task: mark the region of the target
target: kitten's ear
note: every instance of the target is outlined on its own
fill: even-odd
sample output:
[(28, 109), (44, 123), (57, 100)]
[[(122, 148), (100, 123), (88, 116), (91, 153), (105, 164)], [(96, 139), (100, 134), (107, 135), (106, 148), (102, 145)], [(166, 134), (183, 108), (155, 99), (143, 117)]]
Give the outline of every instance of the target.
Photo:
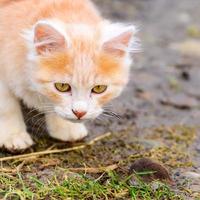
[(119, 56), (124, 56), (125, 54), (134, 52), (139, 49), (138, 48), (136, 45), (136, 40), (135, 33), (137, 32), (135, 26), (125, 26), (121, 24), (111, 24), (110, 26), (109, 24), (105, 31), (104, 36), (103, 50), (114, 55)]
[(39, 55), (45, 54), (51, 52), (55, 52), (60, 51), (66, 48), (66, 41), (64, 35), (57, 30), (52, 26), (46, 23), (40, 22), (36, 24), (34, 30), (34, 43), (36, 51)]

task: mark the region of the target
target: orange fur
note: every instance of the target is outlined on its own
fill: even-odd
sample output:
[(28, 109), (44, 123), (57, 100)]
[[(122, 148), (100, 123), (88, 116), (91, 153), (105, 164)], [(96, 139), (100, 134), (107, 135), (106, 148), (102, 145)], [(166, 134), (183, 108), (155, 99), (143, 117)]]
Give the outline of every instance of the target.
[(97, 69), (97, 73), (98, 73), (104, 76), (108, 76), (115, 77), (116, 75), (121, 74), (123, 69), (122, 66), (122, 61), (121, 59), (105, 53), (101, 53), (98, 59), (98, 63), (97, 64), (98, 68)]
[[(103, 19), (90, 0), (0, 0), (0, 112), (0, 116), (11, 116), (7, 118), (0, 119), (0, 147), (23, 149), (33, 144), (33, 142), (27, 133), (26, 128), (20, 108), (19, 99), (26, 103), (29, 107), (38, 109), (43, 112), (47, 110), (46, 120), (49, 133), (52, 137), (66, 141), (72, 141), (80, 139), (87, 135), (87, 131), (84, 125), (79, 120), (77, 124), (71, 123), (78, 120), (76, 113), (84, 113), (81, 119), (94, 119), (103, 113), (103, 105), (119, 95), (128, 81), (128, 76), (131, 62), (130, 53), (133, 52), (132, 43), (132, 38), (134, 30), (134, 26), (117, 23), (112, 23)], [(70, 89), (62, 92), (55, 87), (55, 83), (68, 84)], [(93, 92), (93, 88), (99, 85), (105, 85), (107, 89), (101, 93), (97, 94)]]
[(14, 2), (19, 1), (21, 0), (1, 0), (0, 2), (0, 6), (7, 5)]
[(62, 101), (61, 97), (57, 94), (51, 91), (46, 90), (45, 93), (48, 97), (50, 99), (54, 102), (58, 103), (62, 102)]
[[(0, 29), (0, 49), (5, 50), (6, 52), (1, 54), (1, 50), (0, 51), (0, 60), (10, 60), (10, 59), (17, 63), (18, 63), (18, 67), (22, 67), (24, 64), (24, 59), (27, 49), (24, 42), (19, 34), (22, 30), (28, 28), (39, 20), (45, 18), (56, 18), (61, 20), (67, 23), (85, 23), (89, 25), (95, 29), (97, 25), (101, 23), (102, 19), (97, 11), (93, 6), (88, 0), (41, 0), (20, 0), (7, 5), (6, 8), (0, 9), (0, 20), (2, 23), (3, 29)], [(98, 47), (95, 41), (98, 41), (99, 35), (98, 30), (95, 34), (93, 40), (89, 40), (86, 38), (73, 38), (73, 34), (69, 30), (68, 34), (72, 37), (72, 41), (74, 46), (74, 53), (73, 55), (76, 59), (80, 54), (89, 54), (94, 60), (97, 53)], [(113, 59), (111, 55), (103, 53), (96, 58), (97, 72), (103, 75), (112, 76), (122, 72), (122, 68), (118, 59)], [(67, 64), (65, 67), (68, 58), (62, 55), (58, 55), (55, 59), (52, 57), (46, 60), (41, 59), (41, 64), (46, 66), (49, 70), (54, 70), (61, 73), (65, 72), (69, 72), (69, 67), (67, 70)], [(12, 37), (12, 42), (9, 49), (5, 49), (6, 43), (10, 41)], [(17, 52), (13, 54), (13, 49)], [(1, 56), (5, 57), (2, 59)], [(12, 29), (9, 27), (14, 27)]]
[(53, 74), (72, 74), (72, 69), (70, 65), (72, 61), (72, 59), (70, 55), (65, 53), (58, 53), (49, 57), (43, 57), (40, 59), (40, 63), (39, 65), (42, 70), (49, 71)]
[[(8, 1), (4, 1), (7, 3), (7, 7), (0, 7), (0, 22), (1, 20), (0, 29), (0, 73), (2, 76), (2, 78), (7, 77), (8, 81), (11, 78), (10, 73), (14, 72), (14, 77), (20, 77), (20, 74), (24, 73), (25, 68), (23, 68), (26, 64), (26, 56), (28, 51), (25, 40), (21, 36), (22, 31), (30, 27), (35, 24), (38, 20), (48, 18), (55, 18), (63, 21), (66, 23), (85, 23), (93, 27), (100, 23), (101, 23), (102, 19), (97, 11), (94, 7), (89, 0), (34, 0), (28, 0), (12, 1), (12, 3)], [(67, 58), (59, 55), (54, 61), (50, 58), (48, 62), (50, 70), (57, 70), (63, 73), (67, 67), (65, 65), (64, 69), (59, 67), (65, 63)], [(74, 44), (79, 48), (81, 41), (77, 41), (74, 38)], [(89, 45), (88, 46), (86, 41), (83, 45), (83, 49), (84, 47), (86, 52)], [(50, 66), (57, 65), (54, 69)], [(41, 64), (45, 64), (43, 59)], [(6, 66), (6, 69), (1, 66)], [(63, 59), (62, 61), (61, 56)], [(50, 59), (52, 62), (51, 64)], [(69, 32), (70, 35), (70, 29)], [(47, 59), (46, 62), (47, 65)]]
[(109, 93), (101, 97), (100, 98), (98, 102), (99, 102), (99, 106), (100, 104), (101, 106), (106, 104), (107, 103), (113, 98), (113, 94), (111, 93)]
[(0, 49), (3, 49), (6, 44), (4, 44), (12, 39), (12, 43), (11, 47), (13, 48), (15, 47), (17, 52), (22, 53), (16, 58), (20, 61), (16, 61), (21, 63), (20, 59), (24, 59), (24, 54), (26, 51), (24, 43), (19, 33), (33, 25), (39, 20), (47, 18), (56, 18), (61, 20), (67, 23), (79, 23), (83, 22), (93, 26), (100, 23), (102, 19), (101, 18), (96, 10), (91, 3), (87, 0), (50, 0), (21, 0), (8, 4), (6, 7), (0, 8), (0, 19), (1, 23), (0, 34), (0, 38), (1, 42), (0, 45)]

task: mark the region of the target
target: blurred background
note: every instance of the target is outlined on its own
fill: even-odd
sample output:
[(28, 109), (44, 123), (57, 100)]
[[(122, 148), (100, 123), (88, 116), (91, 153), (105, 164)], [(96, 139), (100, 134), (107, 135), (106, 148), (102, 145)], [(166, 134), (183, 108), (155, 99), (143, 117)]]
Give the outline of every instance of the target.
[[(138, 26), (140, 31), (138, 36), (141, 40), (142, 46), (142, 52), (134, 56), (135, 61), (132, 67), (132, 71), (130, 75), (130, 82), (127, 88), (120, 98), (117, 99), (113, 104), (114, 111), (121, 115), (121, 120), (110, 119), (111, 123), (103, 125), (105, 129), (120, 130), (135, 123), (137, 127), (149, 127), (163, 124), (167, 125), (176, 124), (200, 125), (200, 46), (200, 0), (93, 0), (100, 8), (104, 16), (118, 22), (129, 22)], [(103, 129), (101, 122), (99, 128)], [(95, 125), (97, 128), (98, 122)]]
[[(139, 32), (137, 36), (140, 38), (142, 46), (142, 52), (133, 56), (134, 62), (130, 76), (130, 82), (122, 95), (112, 103), (113, 110), (121, 116), (121, 120), (115, 119), (105, 119), (105, 121), (93, 123), (89, 124), (93, 133), (99, 133), (109, 131), (117, 133), (122, 132), (128, 133), (127, 138), (122, 137), (124, 141), (135, 141), (134, 146), (139, 143), (144, 149), (154, 151), (148, 157), (159, 161), (172, 170), (173, 178), (179, 184), (188, 182), (187, 188), (191, 191), (191, 198), (187, 197), (186, 199), (195, 199), (194, 196), (200, 198), (200, 93), (200, 0), (93, 0), (100, 8), (105, 16), (119, 22), (127, 22), (132, 23), (139, 27)], [(165, 151), (158, 153), (157, 150), (167, 147), (166, 155)]]

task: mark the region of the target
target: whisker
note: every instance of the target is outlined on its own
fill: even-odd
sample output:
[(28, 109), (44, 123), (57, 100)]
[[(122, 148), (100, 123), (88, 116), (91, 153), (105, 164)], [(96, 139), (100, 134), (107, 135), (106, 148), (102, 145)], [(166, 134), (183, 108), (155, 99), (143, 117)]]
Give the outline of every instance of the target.
[(38, 111), (39, 110), (35, 108), (33, 109), (32, 109), (26, 114), (27, 116), (34, 112), (34, 111)]
[(96, 119), (102, 122), (106, 121), (105, 120), (104, 118), (101, 118), (101, 116), (97, 117)]
[(118, 116), (120, 115), (114, 112), (114, 111), (109, 108), (106, 108), (105, 106), (104, 111), (112, 113)]
[(114, 116), (118, 118), (119, 119), (121, 119), (121, 116), (118, 114), (111, 111), (110, 113)]
[(103, 112), (103, 116), (104, 115), (117, 118), (120, 119), (122, 118), (117, 114), (112, 111), (104, 110)]
[(28, 123), (31, 119), (33, 122), (33, 119), (42, 115), (44, 115), (43, 111), (42, 113), (39, 113), (33, 116), (32, 116), (25, 120), (25, 123)]
[(31, 120), (33, 120), (33, 119), (42, 115), (44, 115), (50, 112), (53, 113), (55, 112), (52, 110), (47, 110), (43, 112), (39, 112), (38, 114), (34, 114), (36, 115), (29, 117), (26, 121), (25, 119), (25, 123), (27, 123)]
[(51, 109), (49, 108), (54, 109), (54, 106), (50, 105), (45, 105), (43, 106), (37, 107), (38, 110), (44, 109), (43, 110), (47, 109)]
[(51, 106), (40, 106), (42, 107), (38, 107), (31, 110), (26, 114), (28, 116), (35, 111), (39, 111), (39, 109), (44, 108), (44, 112), (46, 107), (46, 109), (50, 108), (48, 109), (53, 108), (55, 107)]
[(33, 128), (32, 126), (33, 130), (32, 128), (33, 131), (32, 132), (36, 135), (38, 135), (38, 128), (37, 129), (37, 131), (35, 131), (36, 127), (40, 127), (39, 126), (42, 121), (44, 121), (44, 118), (42, 117), (35, 122)]
[[(32, 131), (36, 133), (36, 135), (40, 135), (39, 132), (39, 131), (43, 125), (44, 125), (46, 121), (44, 117), (42, 117), (39, 119), (34, 123), (33, 130), (35, 130), (36, 126), (38, 127), (36, 132), (34, 131)], [(45, 115), (48, 115), (54, 113), (52, 112), (46, 112)], [(46, 126), (41, 129), (43, 130), (47, 127)]]
[[(42, 136), (40, 135), (44, 132), (42, 131), (47, 127), (43, 126), (45, 125), (45, 120), (43, 117), (41, 121), (40, 119), (40, 124), (38, 126), (36, 133), (37, 136)], [(41, 127), (42, 129), (40, 132)]]
[(111, 104), (103, 106), (104, 109), (109, 108), (107, 109), (112, 108), (115, 107)]

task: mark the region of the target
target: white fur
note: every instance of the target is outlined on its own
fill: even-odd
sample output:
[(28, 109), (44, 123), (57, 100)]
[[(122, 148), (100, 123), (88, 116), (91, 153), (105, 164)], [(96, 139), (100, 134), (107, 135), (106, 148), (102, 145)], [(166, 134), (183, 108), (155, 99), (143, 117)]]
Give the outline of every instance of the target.
[(39, 25), (45, 24), (46, 25), (50, 26), (60, 33), (62, 35), (63, 35), (66, 41), (67, 47), (70, 48), (71, 44), (70, 40), (67, 34), (66, 27), (66, 25), (59, 20), (55, 19), (47, 19), (45, 20), (41, 20), (37, 22), (34, 26), (29, 29), (23, 31), (21, 35), (26, 40), (28, 48), (29, 48), (29, 53), (27, 57), (29, 61), (35, 61), (37, 56), (36, 47), (42, 44), (42, 43), (44, 44), (48, 43), (52, 41), (52, 38), (44, 41), (41, 43), (36, 43), (34, 42), (34, 38), (35, 28)]
[(24, 123), (23, 118), (18, 100), (10, 93), (8, 88), (1, 82), (0, 83), (0, 97), (1, 95), (0, 102), (0, 147), (4, 147), (8, 149), (25, 149), (33, 144), (33, 142), (31, 138), (27, 132), (26, 133), (26, 128)]
[(120, 44), (116, 44), (115, 47), (117, 49), (119, 49), (127, 52), (128, 53), (135, 53), (139, 51), (140, 51), (140, 44), (139, 40), (136, 36), (137, 31), (138, 32), (137, 28), (133, 25), (118, 23), (113, 23), (105, 22), (102, 26), (102, 44), (103, 44), (123, 34), (123, 33), (130, 32), (132, 33), (132, 37), (128, 46), (125, 46)]
[[(45, 84), (37, 83), (36, 78), (38, 56), (35, 48), (38, 44), (34, 44), (34, 33), (35, 27), (39, 24), (47, 24), (51, 26), (61, 33), (65, 38), (69, 48), (70, 48), (70, 39), (66, 28), (70, 25), (75, 34), (78, 37), (84, 36), (88, 39), (92, 39), (94, 30), (86, 25), (80, 24), (74, 25), (64, 24), (56, 20), (43, 20), (38, 22), (28, 31), (23, 36), (27, 42), (27, 46), (29, 49), (29, 53), (22, 63), (16, 63), (11, 59), (11, 64), (10, 71), (7, 72), (7, 79), (4, 83), (0, 81), (0, 138), (0, 147), (5, 147), (11, 149), (23, 149), (29, 147), (34, 143), (26, 131), (26, 128), (20, 108), (19, 100), (16, 97), (23, 100), (29, 107), (33, 107), (43, 111), (45, 110), (43, 103), (46, 105), (51, 105), (51, 112), (55, 113), (46, 116), (47, 127), (51, 136), (64, 141), (73, 141), (81, 139), (87, 135), (87, 131), (84, 125), (80, 123), (73, 123), (67, 120), (73, 120), (77, 122), (77, 118), (72, 111), (72, 109), (84, 111), (88, 112), (82, 119), (94, 119), (102, 113), (102, 109), (97, 100), (101, 95), (90, 94), (92, 89), (95, 85), (109, 85), (107, 92), (112, 92), (114, 97), (118, 96), (121, 92), (128, 79), (128, 71), (130, 66), (131, 60), (129, 57), (129, 53), (133, 52), (132, 43), (135, 43), (131, 41), (127, 51), (127, 56), (124, 60), (126, 68), (123, 77), (124, 85), (121, 86), (110, 83), (113, 81), (100, 77), (96, 74), (91, 74), (90, 68), (94, 66), (92, 60), (86, 53), (81, 55), (78, 54), (74, 63), (74, 72), (73, 77), (68, 77), (64, 74), (58, 77), (56, 75), (52, 77), (52, 81)], [(111, 40), (130, 29), (134, 34), (136, 30), (134, 26), (128, 26), (120, 24), (107, 24), (106, 27), (97, 27), (103, 30), (101, 43)], [(73, 92), (72, 95), (61, 94), (55, 89), (54, 84), (56, 82), (66, 82), (70, 84)], [(48, 90), (56, 92), (61, 96), (62, 95), (62, 102), (58, 104), (47, 99), (44, 92)], [(0, 64), (6, 69), (7, 61), (0, 61)], [(1, 80), (5, 77), (0, 74), (0, 80)], [(11, 49), (15, 49), (15, 47), (11, 45)], [(119, 46), (116, 48), (124, 48), (123, 46)], [(50, 41), (42, 41), (46, 43)], [(132, 41), (135, 41), (134, 36)], [(83, 88), (83, 82), (85, 83)]]
[(87, 112), (88, 108), (88, 106), (86, 102), (84, 101), (75, 101), (73, 104), (72, 109), (76, 111), (77, 110), (81, 112)]
[(79, 140), (87, 136), (88, 133), (87, 130), (83, 124), (79, 123), (73, 123), (65, 120), (57, 116), (58, 115), (47, 115), (46, 117), (46, 121), (48, 124), (48, 130), (50, 135), (54, 138), (64, 141), (74, 141)]

